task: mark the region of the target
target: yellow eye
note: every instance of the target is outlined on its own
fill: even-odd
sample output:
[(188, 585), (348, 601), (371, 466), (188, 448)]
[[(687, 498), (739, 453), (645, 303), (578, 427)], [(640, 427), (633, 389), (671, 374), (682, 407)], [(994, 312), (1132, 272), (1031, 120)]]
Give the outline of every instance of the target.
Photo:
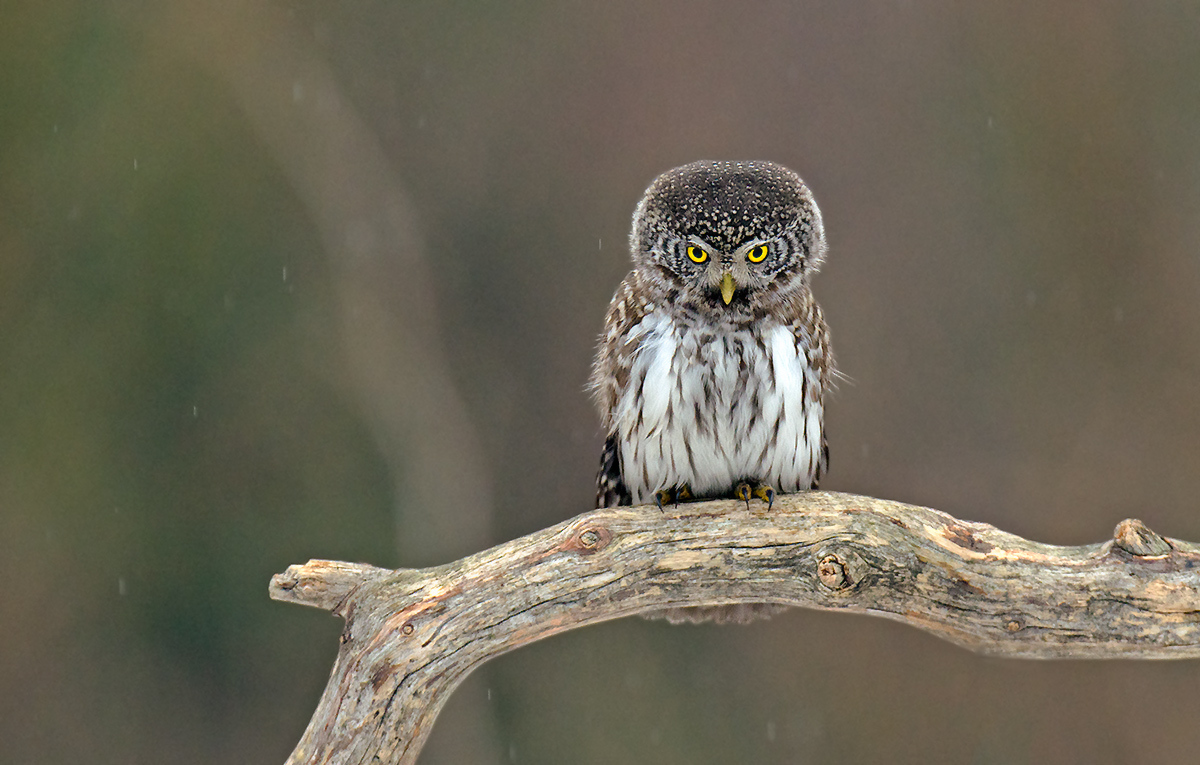
[(763, 244), (754, 247), (748, 252), (747, 256), (750, 262), (755, 263), (761, 263), (767, 256), (769, 249), (768, 245)]
[(702, 247), (695, 245), (688, 245), (687, 252), (689, 259), (698, 264), (701, 264), (707, 261), (708, 257), (708, 253)]

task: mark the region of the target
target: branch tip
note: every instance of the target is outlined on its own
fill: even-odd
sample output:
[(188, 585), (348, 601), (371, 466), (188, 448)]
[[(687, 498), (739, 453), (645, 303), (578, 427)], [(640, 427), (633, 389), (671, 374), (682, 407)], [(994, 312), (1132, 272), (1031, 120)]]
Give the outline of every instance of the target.
[(269, 594), (272, 599), (296, 603), (332, 611), (340, 606), (345, 599), (358, 587), (366, 581), (375, 579), (389, 571), (365, 564), (320, 560), (311, 560), (306, 564), (289, 566), (283, 573), (274, 575), (271, 580)]

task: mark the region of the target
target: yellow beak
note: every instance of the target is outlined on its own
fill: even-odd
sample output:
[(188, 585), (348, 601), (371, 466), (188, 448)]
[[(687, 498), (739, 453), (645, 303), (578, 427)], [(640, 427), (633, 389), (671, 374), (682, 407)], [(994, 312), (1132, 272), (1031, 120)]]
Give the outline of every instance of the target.
[(720, 287), (723, 301), (727, 306), (731, 301), (735, 291), (735, 283), (731, 273), (727, 272), (722, 276)]

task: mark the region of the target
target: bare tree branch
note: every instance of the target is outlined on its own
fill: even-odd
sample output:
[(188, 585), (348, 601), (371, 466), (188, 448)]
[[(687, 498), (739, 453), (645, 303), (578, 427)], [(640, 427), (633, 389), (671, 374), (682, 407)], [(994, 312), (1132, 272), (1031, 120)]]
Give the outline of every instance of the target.
[(769, 601), (810, 608), (847, 610), (899, 619), (973, 651), (1023, 658), (1186, 658), (1200, 655), (1200, 546), (1158, 536), (1138, 520), (1122, 521), (1109, 542), (1066, 548), (1028, 541), (985, 524), (962, 521), (934, 510), (867, 497), (826, 492), (782, 496), (770, 511), (762, 503), (706, 502), (659, 510), (653, 506), (597, 510), (444, 566), (391, 571), (361, 564), (312, 561), (272, 577), (272, 598), (328, 609), (347, 620), (338, 657), (317, 711), (288, 763), (414, 762), (446, 698), (471, 670), (494, 656), (567, 629), (665, 607)]

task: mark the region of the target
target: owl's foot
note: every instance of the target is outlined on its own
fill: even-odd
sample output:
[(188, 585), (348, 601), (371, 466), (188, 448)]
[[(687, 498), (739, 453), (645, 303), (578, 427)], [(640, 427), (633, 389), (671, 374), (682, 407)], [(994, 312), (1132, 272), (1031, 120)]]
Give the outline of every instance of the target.
[(734, 491), (735, 498), (739, 499), (745, 502), (748, 510), (751, 497), (756, 497), (762, 500), (768, 504), (768, 511), (772, 508), (776, 492), (770, 485), (757, 482), (742, 482), (737, 485)]
[(661, 512), (665, 504), (673, 504), (677, 507), (680, 501), (686, 501), (693, 498), (692, 492), (687, 484), (681, 484), (677, 486), (660, 490), (655, 493), (655, 502)]
[(760, 485), (754, 489), (755, 496), (756, 496), (764, 501), (768, 504), (768, 510), (773, 509), (773, 503), (776, 493), (772, 486), (766, 485)]

